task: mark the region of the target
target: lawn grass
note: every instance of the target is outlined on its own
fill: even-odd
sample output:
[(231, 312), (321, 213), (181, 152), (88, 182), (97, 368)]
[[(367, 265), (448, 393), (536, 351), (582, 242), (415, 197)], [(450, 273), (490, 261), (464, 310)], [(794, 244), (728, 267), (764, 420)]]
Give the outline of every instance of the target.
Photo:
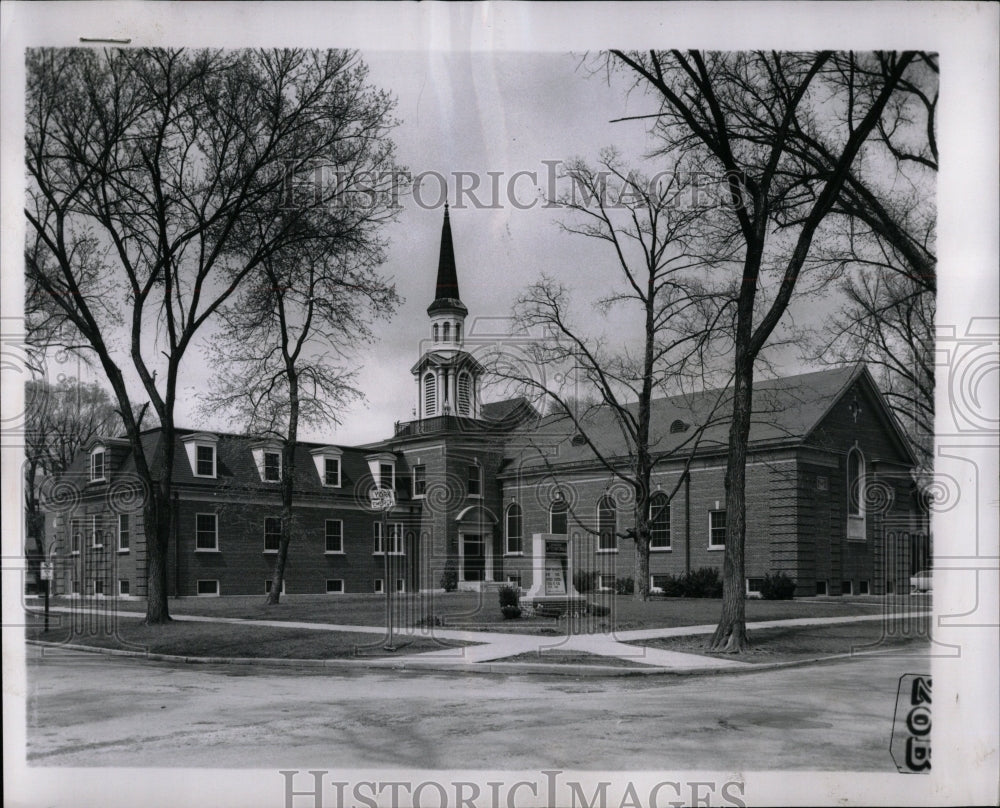
[(663, 638), (637, 642), (631, 644), (715, 658), (725, 658), (751, 663), (791, 662), (809, 659), (872, 652), (891, 652), (917, 654), (928, 648), (929, 619), (922, 625), (909, 621), (904, 634), (899, 623), (884, 624), (880, 621), (875, 621), (813, 626), (794, 626), (753, 630), (749, 632), (751, 647), (747, 652), (737, 655), (711, 653), (707, 650), (711, 634)]
[(28, 625), (25, 630), (28, 638), (47, 642), (182, 656), (203, 657), (303, 659), (344, 659), (407, 655), (468, 644), (425, 637), (394, 636), (394, 653), (383, 649), (385, 638), (382, 633), (353, 633), (294, 628), (180, 621), (158, 626), (146, 626), (139, 620), (121, 619), (96, 631), (75, 630), (65, 615), (52, 615), (49, 632), (43, 632), (41, 625)]
[[(177, 615), (200, 615), (244, 619), (309, 622), (378, 627), (385, 623), (384, 599), (376, 595), (285, 595), (278, 606), (266, 606), (263, 596), (236, 596), (220, 598), (171, 598), (169, 605), (171, 613)], [(405, 595), (395, 598), (394, 619), (396, 625), (414, 627), (434, 625), (448, 627), (517, 633), (565, 633), (567, 618), (534, 618), (527, 609), (522, 620), (506, 620), (501, 614), (495, 593), (454, 592)], [(606, 605), (611, 612), (603, 617), (591, 616), (570, 621), (575, 633), (713, 624), (719, 620), (722, 600), (669, 598), (638, 602), (627, 596), (589, 596), (591, 602)], [(881, 598), (846, 598), (826, 600), (808, 599), (785, 601), (747, 600), (746, 615), (748, 622), (809, 617), (814, 618), (880, 614), (886, 606)], [(117, 603), (117, 608), (124, 611), (145, 612), (145, 601), (135, 599)], [(108, 600), (101, 608), (111, 608), (115, 602)], [(63, 599), (57, 599), (56, 605), (68, 605)]]

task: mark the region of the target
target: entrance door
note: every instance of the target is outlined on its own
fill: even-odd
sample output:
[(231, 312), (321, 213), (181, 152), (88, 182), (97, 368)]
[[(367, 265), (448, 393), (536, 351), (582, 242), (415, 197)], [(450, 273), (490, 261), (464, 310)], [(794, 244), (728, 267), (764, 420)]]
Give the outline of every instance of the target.
[(465, 581), (485, 581), (485, 545), (483, 536), (464, 534), (463, 539), (463, 576)]

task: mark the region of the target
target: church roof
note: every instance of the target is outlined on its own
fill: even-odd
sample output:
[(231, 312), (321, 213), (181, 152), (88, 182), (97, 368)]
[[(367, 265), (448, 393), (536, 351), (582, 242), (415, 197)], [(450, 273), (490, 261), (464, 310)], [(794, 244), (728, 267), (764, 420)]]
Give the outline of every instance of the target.
[(448, 206), (446, 202), (445, 208), (435, 292), (435, 299), (428, 308), (428, 314), (445, 309), (456, 309), (467, 314), (466, 306), (461, 302), (459, 288)]
[[(755, 382), (749, 441), (752, 448), (798, 445), (809, 441), (832, 408), (856, 383), (861, 382), (877, 411), (876, 416), (884, 425), (902, 458), (915, 463), (910, 446), (864, 365), (858, 364), (839, 368)], [(732, 387), (656, 399), (651, 402), (651, 450), (654, 455), (687, 455), (697, 441), (697, 454), (725, 451), (728, 444), (732, 402)], [(594, 451), (582, 436), (584, 432), (605, 458), (624, 457), (629, 450), (614, 412), (608, 406), (597, 406), (579, 416), (581, 429), (567, 415), (549, 415), (524, 435), (534, 446), (547, 445), (548, 460), (539, 456), (537, 448), (512, 445), (507, 453), (509, 459), (517, 458), (519, 468), (571, 465), (595, 461)]]

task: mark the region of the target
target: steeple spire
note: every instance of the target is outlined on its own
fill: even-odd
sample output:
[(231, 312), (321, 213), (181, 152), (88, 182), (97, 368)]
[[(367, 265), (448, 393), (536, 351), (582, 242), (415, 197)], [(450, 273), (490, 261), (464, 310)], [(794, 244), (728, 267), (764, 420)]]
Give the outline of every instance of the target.
[(448, 206), (446, 201), (445, 207), (435, 293), (435, 297), (428, 310), (429, 314), (445, 308), (458, 310), (467, 314), (467, 309), (461, 301), (460, 296)]

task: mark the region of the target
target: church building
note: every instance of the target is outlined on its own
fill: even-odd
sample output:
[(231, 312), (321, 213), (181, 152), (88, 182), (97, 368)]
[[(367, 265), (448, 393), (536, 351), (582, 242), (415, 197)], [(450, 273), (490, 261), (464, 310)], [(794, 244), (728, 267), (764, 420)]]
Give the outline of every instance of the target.
[[(596, 588), (613, 591), (634, 574), (634, 499), (563, 417), (541, 415), (524, 399), (483, 403), (484, 366), (465, 348), (467, 308), (462, 301), (449, 211), (446, 205), (433, 298), (427, 310), (425, 349), (412, 368), (416, 419), (396, 423), (391, 438), (363, 446), (301, 443), (297, 446), (295, 523), (283, 590), (290, 594), (330, 595), (463, 589), (488, 590), (508, 581), (537, 592), (536, 536), (568, 540), (576, 569), (592, 576)], [(783, 572), (796, 581), (796, 596), (877, 594), (905, 589), (909, 575), (928, 564), (929, 546), (909, 539), (920, 520), (911, 473), (917, 461), (869, 372), (860, 365), (757, 382), (748, 458), (746, 555), (747, 589), (752, 595), (767, 573)], [(280, 533), (281, 445), (242, 435), (178, 429), (174, 475), (174, 530), (168, 544), (169, 591), (172, 596), (256, 595), (268, 590)], [(91, 441), (61, 483), (75, 493), (46, 503), (46, 536), (57, 551), (56, 595), (132, 597), (146, 594), (146, 543), (129, 444), (118, 437)], [(653, 473), (650, 585), (658, 588), (668, 576), (722, 564), (726, 518), (724, 476), (729, 425), (724, 420), (705, 427), (704, 419), (723, 390), (653, 401), (652, 430), (664, 459)], [(611, 413), (599, 410), (588, 416), (587, 435), (605, 457), (627, 464), (626, 450)], [(370, 508), (369, 493), (375, 487), (394, 489), (395, 505), (385, 518)], [(149, 457), (159, 451), (162, 433), (156, 428), (143, 435)], [(684, 448), (695, 430), (700, 436), (692, 459)]]

